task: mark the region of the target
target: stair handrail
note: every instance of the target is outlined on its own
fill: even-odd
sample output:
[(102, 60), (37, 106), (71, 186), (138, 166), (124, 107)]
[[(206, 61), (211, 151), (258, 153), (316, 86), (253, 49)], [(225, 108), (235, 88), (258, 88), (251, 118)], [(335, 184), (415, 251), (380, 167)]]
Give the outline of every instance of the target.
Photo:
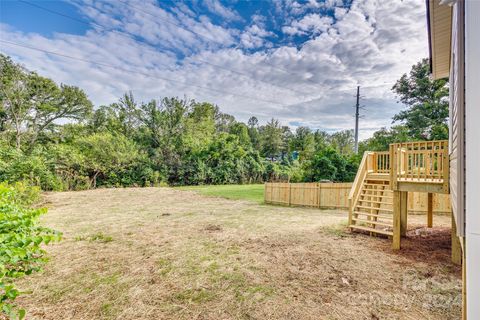
[(374, 152), (365, 151), (361, 161), (354, 181), (348, 197), (349, 205), (349, 225), (352, 225), (353, 207), (357, 201), (362, 186), (369, 170), (369, 160), (374, 156)]

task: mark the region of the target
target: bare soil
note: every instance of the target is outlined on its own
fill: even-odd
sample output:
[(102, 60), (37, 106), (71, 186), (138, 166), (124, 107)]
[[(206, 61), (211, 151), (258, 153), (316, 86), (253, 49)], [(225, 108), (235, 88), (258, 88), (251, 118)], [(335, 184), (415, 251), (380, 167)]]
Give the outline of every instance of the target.
[(202, 196), (193, 192), (161, 188), (107, 189), (78, 192), (52, 193), (46, 195), (49, 212), (43, 219), (43, 223), (64, 233), (64, 240), (47, 248), (51, 259), (42, 272), (21, 280), (20, 287), (33, 293), (19, 298), (19, 304), (28, 310), (27, 319), (458, 319), (460, 315), (461, 274), (459, 268), (450, 262), (450, 217), (435, 216), (433, 229), (421, 229), (426, 222), (426, 216), (409, 216), (409, 238), (402, 240), (403, 249), (397, 252), (390, 250), (391, 240), (346, 231), (347, 213), (340, 211), (267, 206), (245, 201)]

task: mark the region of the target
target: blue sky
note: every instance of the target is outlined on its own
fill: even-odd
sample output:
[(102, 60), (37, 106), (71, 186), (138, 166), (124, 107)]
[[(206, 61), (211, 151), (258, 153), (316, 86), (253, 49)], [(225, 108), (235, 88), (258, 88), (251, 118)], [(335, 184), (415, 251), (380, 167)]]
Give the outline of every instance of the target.
[[(82, 0), (62, 1), (0, 1), (0, 41), (0, 51), (26, 66), (57, 81), (82, 87), (96, 105), (112, 103), (124, 92), (131, 90), (140, 101), (172, 95), (217, 103), (222, 110), (244, 121), (254, 114), (263, 122), (272, 117), (279, 118), (283, 124), (294, 127), (302, 125), (329, 131), (353, 128), (353, 110), (355, 87), (361, 85), (366, 117), (361, 120), (361, 137), (366, 138), (376, 129), (390, 125), (392, 115), (402, 109), (390, 89), (394, 82), (416, 62), (427, 55), (424, 2), (415, 0), (318, 0), (232, 1), (206, 0), (179, 1), (133, 0), (103, 1)], [(11, 42), (111, 66), (98, 65), (17, 46)]]

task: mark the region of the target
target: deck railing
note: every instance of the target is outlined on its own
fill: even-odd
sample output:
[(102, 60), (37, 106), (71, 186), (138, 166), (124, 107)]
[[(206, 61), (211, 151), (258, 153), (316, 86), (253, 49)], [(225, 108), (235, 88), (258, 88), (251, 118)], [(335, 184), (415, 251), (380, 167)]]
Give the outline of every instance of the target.
[(370, 174), (390, 175), (390, 187), (396, 190), (398, 182), (412, 182), (443, 183), (444, 190), (448, 190), (449, 167), (448, 148), (448, 141), (444, 140), (437, 141), (429, 141), (407, 142), (390, 144), (389, 151), (369, 151), (365, 152), (359, 167), (356, 177), (349, 195), (349, 199), (352, 203), (356, 202), (365, 179)]
[(373, 172), (386, 174), (390, 173), (390, 154), (389, 150), (384, 152), (373, 152)]
[(431, 141), (409, 142), (390, 144), (390, 155), (392, 163), (391, 178), (391, 182), (401, 181), (410, 182), (448, 182), (449, 163), (448, 156), (448, 141), (443, 140), (439, 141)]

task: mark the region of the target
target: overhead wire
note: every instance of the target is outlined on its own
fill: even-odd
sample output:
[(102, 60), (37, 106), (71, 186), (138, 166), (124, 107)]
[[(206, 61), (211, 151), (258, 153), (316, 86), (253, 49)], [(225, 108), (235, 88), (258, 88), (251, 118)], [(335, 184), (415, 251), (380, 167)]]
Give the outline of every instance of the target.
[(65, 58), (92, 64), (104, 67), (111, 68), (125, 72), (133, 74), (137, 74), (156, 79), (159, 79), (168, 82), (175, 82), (183, 85), (189, 87), (194, 87), (207, 90), (240, 97), (251, 100), (272, 104), (283, 107), (287, 106), (276, 101), (270, 100), (254, 97), (233, 92), (189, 83), (182, 81), (150, 74), (145, 72), (139, 71), (131, 70), (118, 66), (79, 57), (72, 56), (65, 54), (52, 51), (36, 47), (29, 45), (0, 39), (0, 42), (3, 43), (41, 52), (52, 55), (59, 56)]
[[(66, 58), (75, 60), (124, 71), (124, 72), (140, 74), (152, 78), (179, 83), (185, 86), (189, 86), (207, 90), (231, 95), (240, 97), (251, 100), (259, 101), (284, 107), (288, 106), (279, 102), (245, 95), (233, 92), (188, 83), (177, 80), (167, 78), (149, 74), (140, 71), (136, 71), (108, 64), (78, 57), (75, 57), (23, 44), (0, 40), (2, 42), (33, 50), (41, 51), (45, 53), (60, 56)], [(38, 8), (43, 10), (72, 20), (87, 25), (93, 25), (105, 30), (122, 35), (133, 41), (144, 43), (135, 39), (130, 35), (111, 29), (109, 29), (95, 22), (88, 22), (71, 16), (39, 5), (25, 0), (18, 0), (21, 2)], [(202, 37), (206, 38), (205, 36), (192, 30), (186, 28), (176, 23), (174, 23), (166, 19), (162, 19), (146, 11), (140, 9), (123, 0), (119, 0), (120, 2), (125, 4), (140, 11), (155, 17), (160, 20), (164, 21)], [(251, 77), (246, 74), (224, 67), (213, 64), (207, 61), (198, 60), (200, 61), (218, 68), (224, 69), (237, 74), (249, 77), (253, 80), (266, 83), (273, 86), (284, 87), (282, 86)], [(276, 68), (284, 72), (291, 73), (288, 70)], [(158, 51), (148, 47), (145, 47), (156, 52)], [(296, 105), (303, 102), (299, 102), (289, 105)], [(296, 90), (289, 88), (285, 89), (296, 91)], [(310, 99), (306, 102), (316, 100), (316, 98), (312, 100)], [(304, 80), (309, 81), (312, 79), (305, 79)], [(342, 91), (351, 91), (349, 90), (339, 90)], [(317, 82), (313, 81), (315, 84), (319, 84)], [(301, 94), (305, 94), (304, 92), (300, 92)]]
[[(140, 42), (135, 39), (130, 35), (116, 30), (107, 28), (95, 22), (88, 22), (71, 16), (55, 10), (50, 9), (32, 2), (24, 0), (19, 0), (19, 2), (32, 6), (50, 13), (64, 17), (85, 25), (93, 25), (104, 30), (127, 37), (128, 39), (133, 41)], [(196, 60), (209, 65), (216, 68), (228, 71), (233, 73), (253, 80), (254, 81), (261, 82), (266, 84), (284, 89), (298, 93), (306, 96), (308, 93), (297, 90), (292, 88), (277, 84), (266, 81), (261, 79), (255, 78), (247, 74), (237, 70), (233, 70), (229, 68), (212, 63), (208, 61), (202, 59), (196, 58)], [(156, 53), (161, 52), (169, 54), (164, 50), (156, 49), (145, 47)], [(163, 22), (168, 20), (162, 19)], [(144, 45), (146, 43), (141, 42)], [(180, 26), (175, 24), (173, 25)], [(119, 1), (123, 3), (123, 1)]]
[[(187, 28), (179, 24), (174, 23), (160, 17), (142, 9), (137, 6), (133, 5), (129, 2), (124, 0), (118, 0), (122, 3), (137, 11), (151, 16), (163, 21), (167, 22), (194, 34), (207, 40), (212, 41), (211, 38)], [(262, 61), (271, 68), (283, 72), (281, 73), (291, 74), (291, 70), (287, 70), (271, 64), (271, 63), (267, 62), (266, 58)], [(351, 9), (351, 4), (346, 6), (335, 6), (329, 9), (339, 8)], [(303, 80), (313, 84), (318, 85), (319, 83), (309, 78)], [(305, 92), (301, 92), (299, 93), (306, 94)], [(215, 42), (217, 42), (216, 40), (212, 40)], [(274, 48), (268, 48), (271, 49), (276, 49)], [(208, 61), (204, 63), (209, 63)], [(234, 47), (238, 48), (239, 46)]]

